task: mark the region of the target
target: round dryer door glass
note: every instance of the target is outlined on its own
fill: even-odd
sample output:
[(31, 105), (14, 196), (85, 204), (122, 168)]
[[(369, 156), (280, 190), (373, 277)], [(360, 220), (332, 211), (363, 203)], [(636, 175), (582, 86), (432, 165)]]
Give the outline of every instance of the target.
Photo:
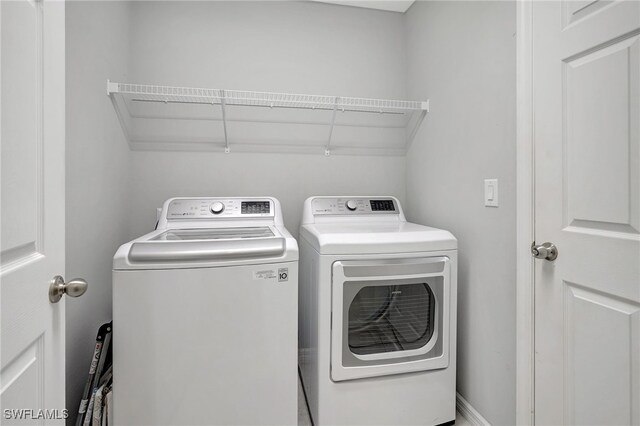
[(361, 288), (350, 304), (348, 316), (348, 342), (350, 351), (357, 355), (369, 355), (387, 352), (404, 351), (422, 348), (428, 343), (434, 334), (435, 326), (435, 298), (433, 292), (427, 283), (415, 283), (409, 284), (368, 286)]

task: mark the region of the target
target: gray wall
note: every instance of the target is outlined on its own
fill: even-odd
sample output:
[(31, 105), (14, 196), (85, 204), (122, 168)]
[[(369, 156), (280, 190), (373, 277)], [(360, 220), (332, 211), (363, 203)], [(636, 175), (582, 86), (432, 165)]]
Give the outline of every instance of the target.
[[(452, 230), (460, 242), (460, 280), (458, 350), (458, 391), (493, 424), (515, 423), (515, 4), (511, 2), (418, 2), (405, 15), (314, 3), (194, 2), (177, 4), (170, 2), (67, 2), (67, 276), (87, 277), (92, 287), (81, 300), (67, 300), (67, 405), (75, 413), (86, 374), (97, 326), (111, 317), (111, 258), (118, 245), (153, 228), (156, 208), (168, 197), (197, 195), (274, 195), (283, 202), (286, 226), (296, 235), (302, 202), (309, 195), (384, 193), (400, 197), (411, 220)], [(288, 154), (262, 154), (129, 151), (104, 87), (107, 78), (124, 82), (391, 98), (432, 99), (432, 109), (406, 157), (336, 156)], [(500, 208), (483, 207), (483, 182), (484, 178), (500, 178)]]
[[(458, 370), (457, 391), (491, 423), (497, 425), (515, 425), (515, 205), (515, 115), (516, 111), (515, 2), (433, 2), (415, 3), (405, 15), (406, 23), (408, 68), (407, 81), (410, 97), (429, 97), (432, 109), (407, 155), (407, 212), (410, 220), (451, 230), (459, 241)], [(484, 178), (499, 178), (499, 208), (484, 207), (483, 182)]]
[[(250, 153), (237, 153), (233, 154), (177, 152), (132, 152), (131, 211), (131, 235), (139, 235), (151, 231), (156, 223), (156, 207), (161, 207), (163, 201), (172, 196), (238, 196), (265, 195), (274, 196), (281, 201), (286, 228), (297, 237), (303, 202), (310, 195), (370, 194), (374, 193), (396, 195), (403, 201), (405, 188), (404, 176), (406, 160), (402, 157), (364, 157), (338, 156), (327, 158), (322, 155), (260, 154)], [(372, 177), (372, 169), (385, 171), (376, 177)]]
[[(152, 84), (283, 92), (390, 98), (406, 98), (405, 74), (406, 66), (403, 19), (401, 14), (307, 2), (136, 2), (133, 6), (131, 81)], [(405, 157), (338, 156), (281, 154), (189, 152), (153, 152), (139, 151), (132, 154), (131, 234), (140, 234), (151, 230), (155, 222), (155, 208), (171, 196), (273, 195), (280, 199), (285, 213), (285, 225), (296, 236), (303, 200), (310, 195), (383, 193), (404, 199), (405, 177)], [(307, 129), (301, 129), (300, 139), (308, 138)]]
[(90, 283), (87, 293), (78, 299), (66, 298), (66, 401), (73, 420), (77, 411), (81, 393), (88, 371), (96, 333), (100, 324), (111, 319), (111, 269), (113, 253), (120, 244), (128, 239), (127, 233), (129, 198), (129, 150), (106, 92), (106, 78), (127, 79), (129, 27), (129, 4), (122, 2), (109, 3), (97, 2), (66, 2), (66, 266), (66, 278), (83, 277)]

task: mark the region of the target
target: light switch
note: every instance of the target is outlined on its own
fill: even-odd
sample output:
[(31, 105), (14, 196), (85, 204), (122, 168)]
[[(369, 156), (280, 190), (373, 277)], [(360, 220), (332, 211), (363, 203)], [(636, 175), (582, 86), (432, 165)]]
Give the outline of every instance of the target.
[(492, 207), (499, 207), (498, 198), (498, 179), (485, 179), (484, 184), (485, 206)]

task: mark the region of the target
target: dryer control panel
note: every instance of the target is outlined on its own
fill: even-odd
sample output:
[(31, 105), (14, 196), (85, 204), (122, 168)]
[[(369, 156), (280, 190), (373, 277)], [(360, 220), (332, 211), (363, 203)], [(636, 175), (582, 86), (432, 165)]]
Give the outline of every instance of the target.
[(232, 198), (228, 199), (218, 198), (199, 198), (197, 199), (175, 199), (170, 202), (167, 209), (166, 220), (176, 220), (185, 219), (189, 220), (200, 219), (214, 219), (218, 218), (222, 219), (237, 218), (252, 218), (274, 217), (274, 208), (273, 201), (269, 199), (248, 199)]
[(374, 214), (399, 214), (399, 210), (394, 199), (388, 198), (348, 198), (316, 198), (312, 200), (312, 211), (314, 215), (350, 215), (365, 214), (369, 215)]

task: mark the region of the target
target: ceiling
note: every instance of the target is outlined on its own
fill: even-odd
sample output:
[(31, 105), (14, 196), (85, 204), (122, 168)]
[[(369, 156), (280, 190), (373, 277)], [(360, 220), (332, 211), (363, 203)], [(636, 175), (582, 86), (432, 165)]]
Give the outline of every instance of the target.
[(360, 7), (365, 8), (397, 12), (403, 13), (407, 11), (409, 7), (413, 4), (415, 0), (310, 0), (313, 1), (348, 6)]

